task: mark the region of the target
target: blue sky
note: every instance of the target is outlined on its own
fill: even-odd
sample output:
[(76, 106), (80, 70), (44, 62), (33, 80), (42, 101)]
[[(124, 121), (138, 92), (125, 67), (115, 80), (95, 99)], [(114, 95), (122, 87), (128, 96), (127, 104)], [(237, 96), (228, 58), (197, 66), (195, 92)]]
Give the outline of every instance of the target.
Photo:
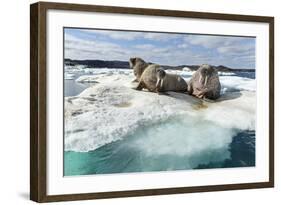
[(127, 61), (131, 57), (141, 57), (146, 61), (166, 65), (198, 65), (207, 63), (213, 65), (224, 65), (233, 68), (255, 69), (255, 38), (247, 37), (217, 36), (190, 34), (176, 34), (166, 33), (144, 32), (118, 31), (86, 29), (79, 29), (65, 28), (65, 58), (80, 60), (90, 59), (109, 60), (118, 60)]

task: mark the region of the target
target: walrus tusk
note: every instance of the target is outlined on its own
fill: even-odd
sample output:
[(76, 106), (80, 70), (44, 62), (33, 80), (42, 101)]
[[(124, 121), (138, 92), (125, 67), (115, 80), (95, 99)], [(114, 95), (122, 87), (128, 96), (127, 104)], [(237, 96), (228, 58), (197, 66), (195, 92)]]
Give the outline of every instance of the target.
[(163, 86), (163, 79), (161, 79), (160, 89), (161, 88), (162, 90)]
[(160, 79), (157, 79), (156, 86), (157, 89), (159, 87), (159, 83)]
[(205, 79), (204, 85), (205, 87), (208, 81), (208, 76), (206, 76)]

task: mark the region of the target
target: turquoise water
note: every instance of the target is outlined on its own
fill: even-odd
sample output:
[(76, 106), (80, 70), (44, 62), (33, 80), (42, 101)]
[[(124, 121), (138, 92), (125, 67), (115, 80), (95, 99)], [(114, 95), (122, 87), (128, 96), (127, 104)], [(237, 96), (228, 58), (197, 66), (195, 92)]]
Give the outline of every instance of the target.
[(234, 167), (255, 166), (255, 131), (228, 130), (210, 122), (194, 122), (191, 120), (186, 121), (180, 118), (177, 118), (150, 125), (140, 128), (134, 132), (134, 135), (129, 135), (120, 140), (107, 144), (93, 151), (87, 152), (83, 152), (65, 151), (64, 160), (64, 176), (79, 175), (103, 174), (116, 173), (141, 172), (182, 170), (213, 168)]

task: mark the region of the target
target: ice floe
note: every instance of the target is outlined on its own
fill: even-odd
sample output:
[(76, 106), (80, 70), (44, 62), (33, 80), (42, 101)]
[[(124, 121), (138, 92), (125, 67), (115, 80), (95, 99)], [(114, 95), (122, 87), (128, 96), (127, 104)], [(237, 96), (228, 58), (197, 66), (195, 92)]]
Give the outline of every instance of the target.
[(75, 79), (75, 74), (71, 73), (65, 73), (64, 78), (66, 80), (71, 80)]
[[(181, 155), (187, 154), (190, 152), (199, 152), (206, 148), (211, 146), (215, 147), (224, 146), (230, 142), (232, 137), (240, 130), (255, 130), (255, 80), (236, 76), (220, 76), (222, 87), (222, 96), (217, 102), (209, 101), (204, 101), (182, 93), (169, 92), (162, 95), (145, 91), (139, 91), (132, 89), (136, 85), (131, 82), (134, 78), (131, 70), (115, 69), (108, 71), (95, 71), (90, 75), (80, 77), (75, 81), (82, 82), (100, 82), (88, 88), (76, 97), (65, 97), (65, 150), (69, 150), (83, 152), (94, 150), (113, 141), (120, 140), (133, 134), (145, 128), (162, 123), (179, 118), (180, 122), (187, 126), (187, 129), (177, 129), (169, 128), (173, 131), (166, 130), (161, 134), (153, 129), (155, 132), (149, 134), (154, 135), (136, 142), (136, 145), (150, 153), (164, 154), (168, 152), (175, 152)], [(181, 74), (187, 81), (191, 77), (192, 71), (183, 70), (185, 71), (167, 71)], [(178, 135), (180, 139), (176, 140), (177, 132), (187, 132)], [(170, 136), (174, 131), (175, 139)]]

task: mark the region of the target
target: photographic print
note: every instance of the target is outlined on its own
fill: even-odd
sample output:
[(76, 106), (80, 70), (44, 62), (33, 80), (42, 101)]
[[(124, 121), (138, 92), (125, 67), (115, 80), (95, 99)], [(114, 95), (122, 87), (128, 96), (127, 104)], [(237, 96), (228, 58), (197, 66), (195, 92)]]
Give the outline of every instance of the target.
[(30, 5), (30, 199), (37, 202), (46, 202), (157, 195), (274, 187), (274, 17), (246, 15), (106, 6), (96, 5), (39, 2)]
[(146, 31), (106, 30), (91, 28), (64, 27), (63, 31), (64, 59), (64, 176), (149, 172), (213, 169), (251, 167), (255, 167), (256, 151), (255, 145), (256, 133), (256, 80), (255, 75), (256, 63), (256, 36), (246, 36), (210, 35), (196, 33), (166, 33)]

